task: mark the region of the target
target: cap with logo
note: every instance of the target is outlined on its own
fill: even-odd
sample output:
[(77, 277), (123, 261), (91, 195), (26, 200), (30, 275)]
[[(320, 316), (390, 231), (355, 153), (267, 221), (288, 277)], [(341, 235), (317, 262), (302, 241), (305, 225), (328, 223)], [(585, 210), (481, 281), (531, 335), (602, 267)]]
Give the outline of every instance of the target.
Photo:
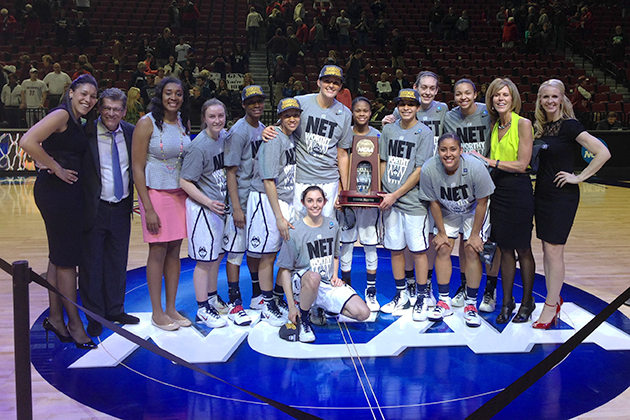
[(288, 97), (290, 98), (284, 98), (278, 103), (277, 110), (277, 114), (280, 115), (281, 113), (291, 109), (296, 109), (300, 111), (302, 111), (302, 109), (298, 100), (294, 98)]
[(343, 70), (339, 67), (335, 65), (325, 65), (321, 70), (319, 75), (319, 79), (326, 77), (336, 77), (340, 78), (342, 82), (346, 80), (344, 79), (343, 74)]
[(417, 102), (419, 105), (421, 102), (421, 98), (419, 92), (413, 89), (405, 88), (407, 89), (402, 89), (400, 90), (398, 96), (393, 100), (396, 104), (403, 100), (413, 100)]
[(242, 101), (246, 101), (245, 100), (253, 97), (260, 96), (267, 99), (267, 95), (265, 95), (261, 86), (257, 85), (250, 85), (245, 87), (242, 91), (241, 98)]

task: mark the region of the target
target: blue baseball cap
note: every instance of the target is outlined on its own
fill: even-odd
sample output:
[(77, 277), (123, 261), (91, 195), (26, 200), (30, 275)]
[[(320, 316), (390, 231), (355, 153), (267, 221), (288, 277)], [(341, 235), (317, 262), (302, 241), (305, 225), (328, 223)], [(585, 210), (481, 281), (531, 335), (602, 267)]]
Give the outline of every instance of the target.
[(326, 77), (335, 77), (340, 78), (342, 82), (346, 80), (345, 79), (343, 75), (343, 70), (339, 67), (335, 65), (325, 65), (321, 70), (318, 78), (320, 79)]
[(290, 98), (284, 98), (278, 103), (277, 110), (277, 114), (280, 115), (281, 113), (291, 109), (296, 109), (300, 111), (303, 111), (298, 100), (294, 98), (288, 97)]
[(267, 99), (267, 95), (265, 95), (261, 86), (259, 85), (250, 85), (245, 87), (242, 91), (241, 98), (242, 102), (249, 98), (260, 96)]
[(407, 89), (402, 89), (400, 90), (398, 95), (394, 100), (394, 101), (397, 105), (401, 100), (412, 100), (416, 101), (419, 105), (421, 102), (421, 98), (419, 92), (413, 89), (405, 88)]

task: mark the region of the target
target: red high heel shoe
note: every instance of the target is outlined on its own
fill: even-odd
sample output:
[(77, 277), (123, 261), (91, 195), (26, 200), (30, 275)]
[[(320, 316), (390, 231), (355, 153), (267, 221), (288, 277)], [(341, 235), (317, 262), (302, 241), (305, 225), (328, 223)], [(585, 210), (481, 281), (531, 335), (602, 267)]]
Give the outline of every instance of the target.
[(561, 302), (556, 304), (556, 305), (551, 305), (545, 302), (545, 305), (550, 307), (554, 307), (555, 306), (556, 310), (556, 312), (554, 316), (550, 322), (548, 323), (542, 323), (538, 321), (537, 321), (532, 324), (532, 328), (538, 329), (542, 329), (546, 330), (550, 328), (552, 325), (557, 326), (558, 322), (560, 318), (561, 305), (563, 304), (563, 301), (561, 297)]

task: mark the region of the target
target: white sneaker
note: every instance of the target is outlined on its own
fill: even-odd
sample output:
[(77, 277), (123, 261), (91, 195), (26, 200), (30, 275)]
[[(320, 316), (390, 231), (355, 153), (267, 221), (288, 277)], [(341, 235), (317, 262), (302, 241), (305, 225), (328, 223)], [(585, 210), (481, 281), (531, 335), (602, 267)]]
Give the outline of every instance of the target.
[(452, 300), (452, 306), (455, 307), (462, 307), (465, 305), (466, 293), (466, 286), (463, 285), (459, 287), (455, 296)]
[(287, 302), (281, 297), (275, 297), (274, 295), (274, 299), (278, 308), (283, 315), (283, 316), (288, 318), (289, 310), (289, 308)]
[(327, 324), (327, 320), (326, 315), (323, 308), (315, 306), (311, 308), (309, 317), (310, 319), (310, 323), (320, 326), (323, 326)]
[(266, 319), (269, 324), (276, 327), (280, 327), (285, 324), (287, 320), (282, 314), (278, 308), (276, 304), (275, 300), (271, 299), (273, 300), (266, 302), (265, 303), (262, 310), (262, 315), (261, 313), (262, 318)]
[(472, 327), (479, 327), (481, 324), (481, 319), (478, 313), (477, 309), (473, 303), (467, 305), (464, 309), (464, 319), (467, 326)]
[(208, 308), (204, 307), (198, 308), (196, 319), (196, 323), (204, 324), (209, 327), (214, 328), (218, 328), (223, 327), (227, 325), (227, 321), (221, 317), (217, 310), (211, 306)]
[(407, 309), (411, 307), (408, 294), (406, 289), (404, 290), (398, 290), (392, 301), (382, 306), (380, 309), (381, 312), (389, 314), (399, 313), (401, 311)]
[(451, 306), (451, 298), (445, 298), (439, 300), (436, 305), (432, 312), (429, 313), (428, 318), (431, 321), (441, 321), (444, 317), (452, 315), (453, 313)]
[(418, 295), (418, 297), (412, 311), (412, 317), (413, 321), (421, 322), (427, 320), (429, 312), (429, 307), (428, 305), (429, 301), (428, 297), (422, 295)]
[(213, 306), (219, 314), (223, 315), (227, 314), (229, 310), (228, 305), (224, 302), (220, 296), (220, 295), (217, 294), (208, 299), (208, 302), (212, 308)]
[(410, 305), (411, 306), (415, 305), (417, 297), (418, 297), (416, 284), (415, 280), (412, 282), (407, 282), (406, 287), (407, 285), (407, 292), (409, 297)]
[(240, 299), (238, 299), (234, 302), (229, 304), (229, 308), (228, 317), (235, 324), (239, 326), (246, 326), (251, 324), (252, 320), (250, 316), (246, 313), (243, 307)]
[(369, 293), (369, 288), (366, 288), (365, 293), (365, 300), (367, 305), (371, 312), (376, 312), (380, 310), (380, 305), (377, 299), (376, 295), (376, 291), (375, 287), (373, 293)]
[(314, 342), (316, 338), (311, 326), (309, 322), (301, 322), (301, 326), (299, 330), (299, 341), (305, 343), (307, 343)]
[(264, 299), (262, 295), (258, 295), (251, 298), (250, 309), (258, 310), (262, 310), (264, 306)]
[(488, 292), (484, 292), (483, 296), (483, 300), (479, 306), (479, 311), (483, 312), (490, 313), (494, 312), (496, 307), (496, 287), (492, 293)]

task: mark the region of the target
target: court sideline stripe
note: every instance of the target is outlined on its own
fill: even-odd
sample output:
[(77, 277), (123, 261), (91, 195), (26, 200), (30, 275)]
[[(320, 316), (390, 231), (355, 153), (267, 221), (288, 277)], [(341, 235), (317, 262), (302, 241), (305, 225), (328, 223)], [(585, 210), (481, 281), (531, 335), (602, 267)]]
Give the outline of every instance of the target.
[(597, 328), (604, 322), (625, 302), (630, 298), (630, 287), (620, 295), (589, 322), (555, 350), (548, 356), (519, 378), (468, 416), (465, 420), (483, 420), (491, 418), (497, 414), (563, 360)]
[[(253, 392), (240, 387), (214, 375), (192, 364), (148, 341), (143, 339), (108, 320), (77, 304), (69, 299), (47, 281), (37, 274), (29, 267), (30, 276), (30, 280), (58, 295), (75, 306), (86, 314), (114, 332), (145, 349), (155, 354), (194, 371), (237, 389), (255, 398), (260, 400), (294, 418), (301, 420), (324, 420), (319, 417)], [(0, 268), (9, 274), (13, 276), (13, 267), (0, 257)]]

